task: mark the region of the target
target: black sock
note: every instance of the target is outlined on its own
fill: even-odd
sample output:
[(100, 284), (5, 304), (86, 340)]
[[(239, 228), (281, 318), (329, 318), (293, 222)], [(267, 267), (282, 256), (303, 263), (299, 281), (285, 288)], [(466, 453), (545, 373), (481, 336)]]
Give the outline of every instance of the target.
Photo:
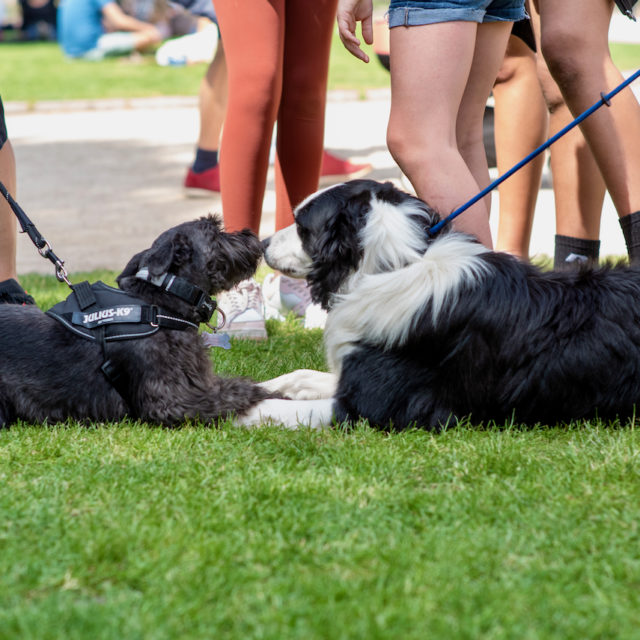
[(205, 150), (198, 147), (196, 152), (196, 156), (192, 168), (195, 173), (201, 173), (214, 167), (218, 164), (218, 151)]
[(590, 240), (555, 234), (554, 270), (567, 270), (579, 267), (586, 264), (592, 265), (597, 264), (599, 255), (600, 244), (600, 240)]
[(640, 212), (635, 212), (618, 219), (622, 230), (627, 248), (630, 263), (635, 264), (640, 263)]

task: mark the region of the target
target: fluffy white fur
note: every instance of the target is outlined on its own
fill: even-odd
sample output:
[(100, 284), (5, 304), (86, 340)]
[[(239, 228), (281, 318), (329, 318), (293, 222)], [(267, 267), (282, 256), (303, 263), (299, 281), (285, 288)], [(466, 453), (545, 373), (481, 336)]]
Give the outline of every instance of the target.
[(454, 301), (461, 285), (466, 281), (479, 277), (486, 268), (482, 262), (473, 258), (487, 251), (482, 245), (469, 243), (466, 239), (459, 236), (450, 236), (433, 243), (415, 262), (394, 271), (364, 274), (358, 272), (348, 279), (345, 291), (337, 295), (325, 328), (325, 342), (327, 359), (330, 369), (339, 374), (341, 362), (356, 344), (365, 337), (388, 348), (402, 345), (407, 339), (414, 325), (414, 319), (424, 306), (426, 299), (432, 304), (432, 317), (434, 324), (445, 303)]

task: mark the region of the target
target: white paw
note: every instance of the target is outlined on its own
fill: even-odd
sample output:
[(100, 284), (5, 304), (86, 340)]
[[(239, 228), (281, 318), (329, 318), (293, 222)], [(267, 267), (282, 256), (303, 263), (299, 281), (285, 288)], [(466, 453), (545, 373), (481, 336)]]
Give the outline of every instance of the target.
[(331, 373), (317, 371), (305, 369), (301, 369), (261, 383), (259, 385), (271, 392), (278, 392), (290, 399), (297, 400), (303, 400), (326, 399), (334, 396), (337, 385), (337, 380), (335, 375)]
[(247, 413), (238, 418), (238, 424), (245, 426), (256, 426), (268, 424), (282, 425), (289, 429), (295, 430), (301, 426), (314, 429), (319, 429), (331, 425), (333, 416), (333, 399), (301, 401), (278, 399), (267, 399), (255, 406)]

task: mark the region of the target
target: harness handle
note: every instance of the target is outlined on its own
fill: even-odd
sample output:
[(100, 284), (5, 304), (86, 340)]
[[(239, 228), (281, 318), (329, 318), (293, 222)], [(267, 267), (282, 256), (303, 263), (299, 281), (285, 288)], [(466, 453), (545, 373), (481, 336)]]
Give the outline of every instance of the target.
[(513, 167), (500, 176), (467, 202), (455, 210), (439, 222), (429, 228), (426, 232), (433, 238), (443, 227), (484, 197), (508, 178), (528, 163), (602, 106), (611, 106), (611, 99), (640, 76), (640, 68), (610, 92), (606, 94), (600, 93), (601, 99), (586, 110), (560, 131), (550, 138)]
[(4, 184), (0, 180), (0, 192), (7, 201), (19, 222), (23, 233), (26, 233), (36, 247), (41, 256), (51, 261), (54, 265), (56, 278), (61, 282), (65, 282), (68, 286), (72, 286), (62, 260), (54, 253), (50, 245), (38, 230), (23, 210), (8, 191)]

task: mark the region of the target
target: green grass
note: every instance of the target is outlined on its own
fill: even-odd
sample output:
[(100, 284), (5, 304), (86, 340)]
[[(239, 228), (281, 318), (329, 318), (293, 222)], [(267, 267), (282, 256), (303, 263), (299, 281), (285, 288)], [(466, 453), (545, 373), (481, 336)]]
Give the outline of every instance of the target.
[[(289, 432), (273, 427), (247, 431), (226, 423), (216, 430), (192, 423), (176, 431), (126, 421), (116, 424), (39, 426), (20, 424), (0, 433), (0, 632), (1, 640), (200, 639), (420, 639), (517, 640), (637, 639), (640, 621), (640, 434), (630, 425), (592, 423), (520, 429), (517, 425), (477, 428), (467, 422), (436, 436), (419, 430), (390, 434), (375, 431), (363, 423), (319, 432)], [(283, 323), (269, 321), (270, 340), (262, 343), (235, 342), (231, 351), (213, 350), (212, 363), (220, 373), (267, 378), (297, 367), (324, 367), (320, 330), (306, 331), (292, 317)], [(44, 308), (65, 296), (68, 290), (49, 276), (28, 275), (22, 281)], [(72, 275), (113, 283), (114, 272)]]
[[(113, 58), (98, 62), (66, 59), (56, 43), (0, 43), (0, 62), (1, 94), (4, 101), (27, 101), (140, 97), (159, 96), (196, 96), (207, 65), (203, 63), (182, 67), (159, 67), (151, 55), (142, 56), (134, 63), (127, 59)], [(330, 70), (329, 88), (355, 90), (363, 94), (366, 89), (390, 86), (388, 74), (376, 60), (367, 65), (353, 58), (344, 48), (336, 35), (333, 42)]]
[[(97, 63), (67, 60), (56, 43), (2, 43), (0, 47), (0, 62), (1, 94), (5, 101), (26, 101), (31, 103), (44, 100), (123, 98), (158, 96), (195, 96), (206, 68), (205, 63), (184, 67), (159, 67), (151, 55), (142, 56), (136, 64), (124, 59), (110, 59)], [(348, 53), (335, 34), (330, 61), (329, 90), (355, 90), (361, 96), (369, 89), (389, 87), (389, 75), (378, 62), (369, 47), (364, 46), (372, 59), (369, 64), (362, 63)], [(620, 68), (634, 70), (640, 67), (640, 45), (613, 44), (611, 52)]]

